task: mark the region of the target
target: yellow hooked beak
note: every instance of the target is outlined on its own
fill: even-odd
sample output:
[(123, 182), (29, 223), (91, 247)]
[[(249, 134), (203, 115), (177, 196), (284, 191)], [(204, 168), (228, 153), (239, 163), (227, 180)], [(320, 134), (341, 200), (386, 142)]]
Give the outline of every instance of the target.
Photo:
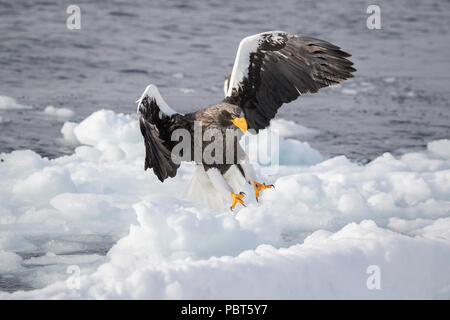
[(236, 118), (230, 121), (234, 122), (232, 123), (234, 124), (245, 133), (247, 131), (248, 127), (246, 119), (243, 117), (239, 118)]

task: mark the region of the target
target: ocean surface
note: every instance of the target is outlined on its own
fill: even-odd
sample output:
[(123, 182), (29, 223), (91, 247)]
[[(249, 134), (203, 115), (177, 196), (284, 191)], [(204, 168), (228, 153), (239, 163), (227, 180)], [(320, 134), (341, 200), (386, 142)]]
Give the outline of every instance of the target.
[[(369, 30), (366, 25), (368, 1), (268, 1), (75, 1), (17, 1), (0, 1), (0, 95), (16, 98), (19, 103), (33, 106), (32, 110), (0, 110), (0, 153), (20, 149), (31, 149), (44, 156), (52, 158), (72, 153), (72, 147), (62, 143), (60, 130), (65, 120), (48, 116), (43, 111), (47, 105), (72, 109), (75, 113), (70, 121), (78, 122), (97, 110), (103, 108), (125, 113), (135, 113), (135, 102), (147, 84), (155, 83), (170, 106), (182, 112), (192, 111), (219, 102), (223, 97), (223, 80), (230, 73), (239, 41), (247, 35), (275, 29), (313, 36), (335, 43), (351, 54), (357, 70), (355, 78), (337, 87), (323, 89), (317, 94), (304, 96), (282, 108), (278, 116), (318, 130), (322, 133), (306, 140), (323, 154), (332, 156), (343, 154), (358, 161), (366, 162), (387, 151), (399, 154), (408, 150), (423, 149), (429, 141), (450, 137), (450, 74), (450, 2), (445, 0), (423, 1), (406, 0), (377, 2), (381, 9), (381, 30)], [(81, 8), (81, 30), (70, 30), (66, 27), (67, 7), (75, 3)]]

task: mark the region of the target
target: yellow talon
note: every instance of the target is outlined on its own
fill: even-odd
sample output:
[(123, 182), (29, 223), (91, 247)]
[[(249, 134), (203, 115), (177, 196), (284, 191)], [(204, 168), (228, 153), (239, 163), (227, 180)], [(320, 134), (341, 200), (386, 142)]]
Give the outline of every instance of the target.
[(259, 201), (260, 191), (263, 189), (274, 188), (274, 186), (272, 183), (271, 185), (261, 184), (255, 181), (254, 183), (253, 181), (253, 185), (255, 192), (256, 200)]
[(234, 209), (237, 203), (239, 203), (244, 206), (245, 206), (244, 201), (242, 199), (245, 195), (245, 193), (243, 192), (238, 193), (240, 194), (231, 193), (231, 196), (233, 200), (232, 204), (230, 208), (232, 210)]

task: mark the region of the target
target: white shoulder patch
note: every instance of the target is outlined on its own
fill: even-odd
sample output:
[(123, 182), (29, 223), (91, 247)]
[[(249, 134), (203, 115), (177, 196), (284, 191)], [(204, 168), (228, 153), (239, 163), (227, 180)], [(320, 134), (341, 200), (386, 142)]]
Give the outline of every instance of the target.
[(175, 114), (180, 114), (182, 113), (177, 112), (170, 107), (168, 105), (162, 97), (158, 89), (155, 85), (151, 84), (152, 85), (148, 85), (144, 91), (141, 96), (136, 102), (138, 105), (138, 110), (141, 103), (143, 99), (147, 96), (151, 98), (155, 99), (156, 103), (162, 112), (168, 116), (171, 116)]
[(237, 88), (239, 84), (248, 73), (248, 68), (250, 64), (250, 54), (256, 52), (264, 36), (268, 35), (272, 35), (274, 41), (278, 41), (282, 38), (277, 36), (280, 34), (287, 34), (283, 31), (269, 31), (247, 37), (241, 40), (238, 49), (233, 67), (228, 90), (226, 96), (231, 96), (233, 88)]

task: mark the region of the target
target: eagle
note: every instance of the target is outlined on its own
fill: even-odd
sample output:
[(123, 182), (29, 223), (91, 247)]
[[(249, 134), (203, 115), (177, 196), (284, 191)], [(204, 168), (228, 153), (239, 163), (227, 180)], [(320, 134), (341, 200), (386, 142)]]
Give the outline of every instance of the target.
[[(225, 79), (224, 86), (225, 97), (221, 102), (191, 113), (183, 114), (175, 111), (167, 105), (155, 85), (148, 85), (136, 103), (140, 129), (145, 145), (145, 157), (144, 170), (151, 169), (160, 181), (175, 177), (181, 161), (194, 161), (206, 174), (213, 187), (226, 195), (231, 203), (230, 209), (234, 210), (237, 204), (245, 206), (244, 199), (246, 193), (232, 188), (224, 176), (234, 167), (253, 188), (258, 202), (262, 190), (275, 187), (258, 181), (252, 166), (246, 161), (247, 157), (238, 142), (245, 131), (255, 134), (269, 126), (270, 122), (284, 103), (289, 103), (305, 93), (315, 93), (321, 88), (337, 84), (352, 77), (356, 69), (352, 67), (353, 63), (347, 59), (350, 55), (329, 42), (308, 36), (292, 34), (282, 31), (270, 31), (246, 37), (240, 41), (231, 74)], [(213, 159), (205, 159), (205, 153), (211, 145), (219, 140), (226, 141), (232, 141), (220, 150), (214, 149), (211, 153)], [(177, 147), (180, 141), (174, 138), (180, 131), (189, 137), (188, 147), (181, 150)], [(215, 131), (208, 140), (201, 134), (196, 134), (196, 130), (202, 132)]]

